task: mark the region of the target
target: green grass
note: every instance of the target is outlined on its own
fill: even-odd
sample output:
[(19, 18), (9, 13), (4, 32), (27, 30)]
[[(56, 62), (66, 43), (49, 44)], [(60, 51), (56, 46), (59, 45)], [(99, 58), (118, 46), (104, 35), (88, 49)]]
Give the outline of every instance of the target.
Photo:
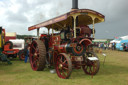
[(11, 62), (13, 63), (12, 65), (8, 65), (0, 62), (0, 85), (128, 85), (128, 52), (114, 51), (108, 50), (103, 52), (106, 53), (107, 57), (106, 56), (106, 61), (103, 67), (103, 62), (104, 58), (102, 54), (96, 54), (99, 56), (100, 60), (100, 69), (97, 75), (93, 76), (93, 79), (91, 76), (84, 74), (85, 73), (81, 70), (73, 70), (72, 72), (72, 76), (71, 74), (70, 79), (61, 79), (56, 75), (58, 74), (51, 74), (49, 71), (49, 69), (45, 69), (44, 71), (32, 71), (32, 70), (29, 63), (25, 63), (22, 61), (15, 60)]

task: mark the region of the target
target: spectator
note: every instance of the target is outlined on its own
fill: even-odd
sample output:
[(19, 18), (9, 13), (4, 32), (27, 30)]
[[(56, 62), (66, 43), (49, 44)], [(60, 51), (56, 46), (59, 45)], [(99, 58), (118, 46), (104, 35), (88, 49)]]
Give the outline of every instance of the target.
[(107, 46), (106, 42), (105, 44), (104, 42), (104, 50), (106, 50)]
[(115, 50), (115, 43), (116, 42), (112, 43), (112, 50)]
[(114, 43), (114, 50), (116, 50), (116, 43)]
[(100, 44), (99, 42), (98, 47), (101, 48), (101, 43)]
[(109, 44), (109, 49), (112, 49), (112, 43)]
[(125, 43), (122, 43), (123, 50), (125, 50), (126, 46), (125, 47)]
[(104, 49), (104, 43), (101, 43), (101, 48)]
[(29, 44), (27, 40), (26, 41), (24, 49), (25, 61), (23, 62), (27, 63), (29, 52), (28, 48), (29, 50)]

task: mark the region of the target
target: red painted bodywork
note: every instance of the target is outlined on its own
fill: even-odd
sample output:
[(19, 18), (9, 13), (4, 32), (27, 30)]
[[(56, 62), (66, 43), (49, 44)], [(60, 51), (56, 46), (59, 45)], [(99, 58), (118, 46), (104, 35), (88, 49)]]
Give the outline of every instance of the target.
[(7, 44), (8, 45), (4, 45), (4, 51), (1, 52), (8, 55), (11, 54), (15, 54), (19, 52), (19, 50), (17, 49), (9, 49), (10, 46)]
[[(92, 42), (93, 38), (89, 37), (91, 36), (91, 29), (87, 26), (81, 26), (77, 28), (80, 28), (80, 34), (75, 38), (72, 37), (70, 40), (72, 42), (68, 43), (69, 42), (62, 43), (62, 41), (60, 33), (59, 34), (55, 34), (51, 35), (41, 34), (40, 38), (46, 37), (48, 40), (48, 42), (47, 42), (49, 46), (49, 49), (54, 49), (53, 54), (52, 58), (53, 57), (53, 64), (55, 60), (54, 59), (56, 59), (57, 55), (61, 53), (68, 53), (67, 50), (66, 49), (67, 45), (71, 45), (70, 46), (75, 48), (76, 46), (76, 42), (75, 44), (76, 40), (79, 44), (84, 43), (85, 47), (83, 48), (87, 48), (87, 46), (88, 46), (93, 43)], [(77, 66), (75, 66), (78, 70), (79, 66), (78, 68), (79, 65), (78, 65), (80, 61), (75, 60), (78, 58), (76, 57), (80, 57), (81, 59), (81, 56), (74, 57), (76, 56), (72, 55), (72, 53), (69, 53), (71, 56), (71, 58), (73, 62), (77, 62), (77, 64), (73, 64)], [(43, 42), (45, 42), (44, 39)], [(88, 35), (87, 37), (85, 36)], [(71, 32), (73, 32), (72, 30)], [(50, 53), (49, 51), (48, 53)]]
[(45, 34), (41, 34), (41, 37), (48, 36)]
[(9, 41), (11, 39), (16, 39), (16, 36), (12, 36), (12, 37), (5, 36), (5, 42)]

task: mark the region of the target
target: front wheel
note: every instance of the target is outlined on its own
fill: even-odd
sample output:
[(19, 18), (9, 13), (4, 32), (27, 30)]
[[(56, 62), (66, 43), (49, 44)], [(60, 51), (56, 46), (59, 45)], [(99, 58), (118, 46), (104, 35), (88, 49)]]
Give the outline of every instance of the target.
[(56, 61), (56, 70), (57, 74), (60, 78), (67, 79), (68, 79), (71, 74), (72, 70), (72, 65), (70, 57), (66, 54), (64, 53), (62, 53), (58, 55)]
[(95, 75), (99, 70), (100, 64), (99, 60), (94, 60), (92, 61), (87, 58), (90, 57), (97, 57), (98, 58), (96, 54), (93, 52), (87, 52), (85, 56), (83, 56), (84, 58), (84, 66), (83, 64), (82, 68), (86, 74), (93, 75)]

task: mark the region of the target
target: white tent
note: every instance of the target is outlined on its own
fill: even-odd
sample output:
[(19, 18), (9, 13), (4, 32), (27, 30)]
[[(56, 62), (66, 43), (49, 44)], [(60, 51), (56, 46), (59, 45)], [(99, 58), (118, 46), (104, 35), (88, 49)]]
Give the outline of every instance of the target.
[(118, 40), (114, 40), (110, 41), (110, 43), (120, 43), (120, 41)]

